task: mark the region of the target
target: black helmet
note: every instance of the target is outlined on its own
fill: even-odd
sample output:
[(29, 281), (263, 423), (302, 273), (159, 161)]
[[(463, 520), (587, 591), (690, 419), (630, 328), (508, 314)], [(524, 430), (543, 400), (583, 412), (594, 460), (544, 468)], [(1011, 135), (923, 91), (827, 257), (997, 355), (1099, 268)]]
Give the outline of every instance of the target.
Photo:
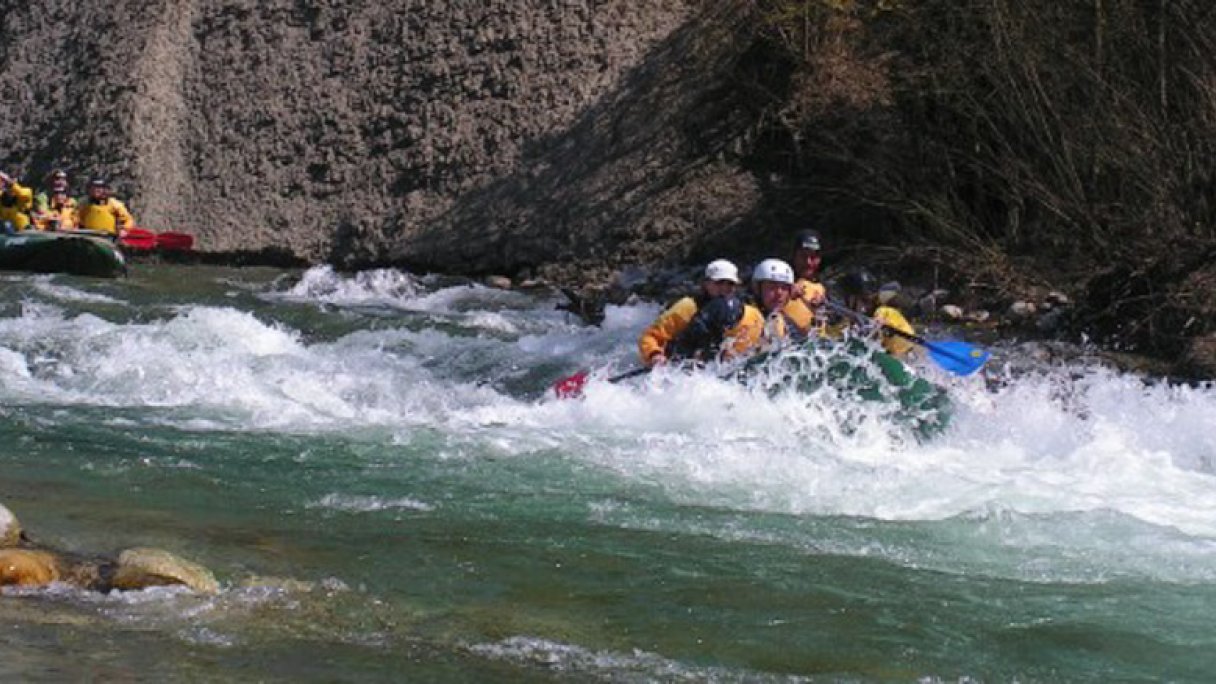
[(90, 180), (89, 185), (91, 187), (98, 187), (108, 189), (110, 188), (109, 182), (105, 179), (101, 177), (95, 177)]
[(818, 231), (810, 229), (801, 231), (797, 234), (795, 242), (795, 248), (813, 251), (821, 251), (821, 237)]
[(840, 278), (839, 285), (841, 291), (848, 295), (867, 295), (875, 293), (878, 289), (878, 282), (874, 275), (867, 270), (863, 269), (858, 269), (847, 273)]
[(705, 323), (710, 331), (717, 335), (722, 335), (740, 321), (743, 315), (743, 302), (735, 296), (714, 297), (703, 309)]
[(712, 298), (695, 314), (687, 327), (673, 340), (669, 349), (669, 355), (674, 358), (705, 359), (717, 353), (717, 348), (726, 337), (726, 333), (742, 319), (744, 312), (744, 304), (740, 298), (732, 295)]

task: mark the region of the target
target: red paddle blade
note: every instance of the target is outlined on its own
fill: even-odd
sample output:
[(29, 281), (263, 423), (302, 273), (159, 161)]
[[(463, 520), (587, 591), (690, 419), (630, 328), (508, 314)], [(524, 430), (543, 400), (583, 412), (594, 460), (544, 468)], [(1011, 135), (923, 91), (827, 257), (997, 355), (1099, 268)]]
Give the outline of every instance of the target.
[(137, 250), (150, 250), (156, 248), (156, 235), (150, 231), (138, 228), (133, 228), (126, 231), (124, 235), (119, 239), (119, 244), (127, 248)]
[(175, 251), (187, 251), (193, 249), (194, 243), (194, 239), (193, 235), (185, 233), (168, 231), (170, 232), (162, 232), (156, 235), (156, 246), (162, 250)]
[(588, 381), (589, 377), (588, 371), (581, 371), (568, 377), (561, 379), (554, 384), (553, 388), (558, 398), (575, 398), (580, 396), (583, 388)]

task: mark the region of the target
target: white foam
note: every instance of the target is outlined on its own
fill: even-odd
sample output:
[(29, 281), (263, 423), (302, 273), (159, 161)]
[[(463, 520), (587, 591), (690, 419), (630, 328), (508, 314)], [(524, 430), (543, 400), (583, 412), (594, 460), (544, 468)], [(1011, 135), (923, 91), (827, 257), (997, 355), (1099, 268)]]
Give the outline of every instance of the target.
[(434, 510), (434, 506), (408, 497), (390, 498), (375, 496), (332, 493), (323, 497), (318, 501), (309, 505), (310, 508), (323, 508), (352, 513), (375, 512), (387, 510), (408, 510), (426, 512)]
[(606, 677), (612, 680), (637, 681), (707, 681), (804, 682), (813, 681), (805, 677), (734, 670), (724, 667), (690, 665), (655, 654), (635, 649), (629, 653), (593, 650), (578, 646), (530, 636), (516, 636), (492, 643), (473, 644), (466, 647), (470, 652), (486, 658), (539, 666), (551, 671), (594, 679)]
[(55, 282), (54, 276), (37, 276), (31, 280), (35, 290), (44, 295), (61, 302), (101, 304), (125, 304), (125, 302), (106, 295), (90, 292)]
[[(437, 431), (469, 453), (521, 457), (556, 452), (586, 468), (692, 507), (739, 512), (941, 524), (968, 520), (992, 536), (979, 545), (994, 554), (1005, 543), (1024, 551), (1051, 534), (1115, 567), (1137, 568), (1142, 561), (1118, 558), (1128, 547), (1145, 557), (1163, 552), (1180, 576), (1201, 576), (1216, 565), (1208, 545), (1216, 537), (1216, 388), (1151, 386), (1130, 375), (1078, 366), (1045, 369), (1016, 379), (994, 394), (971, 382), (953, 381), (954, 417), (945, 435), (919, 442), (879, 402), (863, 402), (824, 388), (810, 393), (768, 391), (765, 386), (664, 370), (620, 383), (591, 382), (580, 400), (533, 399), (496, 390), (500, 379), (518, 379), (545, 365), (558, 375), (589, 367), (604, 376), (634, 367), (636, 334), (657, 311), (656, 305), (609, 307), (603, 328), (581, 327), (553, 308), (553, 301), (475, 286), (444, 287), (432, 292), (381, 273), (364, 281), (317, 270), (313, 284), (291, 295), (350, 302), (385, 296), (404, 312), (426, 311), (425, 324), (403, 313), (401, 326), (379, 325), (321, 343), (261, 315), (215, 306), (186, 306), (164, 320), (114, 323), (90, 314), (68, 315), (56, 306), (25, 305), (19, 318), (0, 319), (0, 401), (173, 409), (184, 429), (361, 432), (374, 425), (407, 442), (413, 430)], [(392, 506), (395, 499), (332, 500), (335, 507)], [(1091, 543), (1068, 534), (1069, 525), (1095, 531)], [(839, 540), (790, 538), (790, 544), (835, 545)], [(625, 513), (619, 524), (640, 524)]]
[(18, 525), (17, 517), (6, 507), (0, 502), (0, 541), (9, 535), (11, 530)]
[(337, 304), (401, 304), (413, 298), (419, 291), (418, 280), (408, 273), (393, 269), (381, 269), (359, 272), (349, 276), (340, 275), (329, 265), (310, 268), (302, 275), (300, 280), (284, 294), (283, 298), (301, 301), (316, 301)]

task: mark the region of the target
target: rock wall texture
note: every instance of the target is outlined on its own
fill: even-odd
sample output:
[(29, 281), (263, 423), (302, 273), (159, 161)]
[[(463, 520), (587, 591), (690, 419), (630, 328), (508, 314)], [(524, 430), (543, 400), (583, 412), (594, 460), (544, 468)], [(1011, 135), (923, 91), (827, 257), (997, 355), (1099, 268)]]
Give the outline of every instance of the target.
[(518, 273), (686, 257), (721, 235), (750, 211), (759, 195), (753, 178), (728, 160), (750, 128), (750, 106), (728, 80), (748, 45), (734, 39), (737, 4), (630, 0), (153, 0), (0, 2), (0, 86), (9, 97), (0, 129), (0, 166), (34, 184), (53, 167), (67, 168), (78, 191), (91, 174), (108, 175), (146, 228), (194, 232), (207, 251), (274, 248), (306, 260), (357, 266), (388, 263), (461, 273)]

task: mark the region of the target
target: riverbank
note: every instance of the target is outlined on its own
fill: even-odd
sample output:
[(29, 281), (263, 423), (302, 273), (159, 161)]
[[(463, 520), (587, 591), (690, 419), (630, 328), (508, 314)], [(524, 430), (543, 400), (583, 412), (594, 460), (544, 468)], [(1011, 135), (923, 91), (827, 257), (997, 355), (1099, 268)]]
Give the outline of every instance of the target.
[[(784, 252), (790, 235), (809, 226), (822, 230), (841, 257), (916, 261), (913, 278), (894, 268), (885, 276), (952, 292), (965, 312), (1002, 313), (1019, 302), (1041, 306), (1039, 289), (1067, 294), (1075, 314), (1066, 335), (1168, 361), (1192, 377), (1216, 377), (1216, 203), (1211, 196), (1216, 141), (1208, 83), (1216, 79), (1216, 20), (1199, 5), (1180, 6), (1157, 18), (1154, 8), (1066, 6), (1044, 0), (968, 9), (940, 0), (915, 5), (760, 2), (509, 2), (413, 7), (359, 0), (337, 6), (240, 8), (215, 0), (152, 7), (136, 0), (71, 4), (35, 0), (5, 18), (7, 49), (0, 84), (19, 94), (0, 126), (0, 167), (35, 186), (50, 169), (65, 167), (76, 190), (92, 175), (105, 175), (148, 229), (192, 233), (224, 263), (329, 264), (346, 271), (391, 265), (413, 271), (606, 286), (626, 268), (677, 268), (727, 254), (745, 262)], [(1142, 65), (1166, 43), (1188, 46), (1186, 55), (1158, 55), (1156, 70)]]

